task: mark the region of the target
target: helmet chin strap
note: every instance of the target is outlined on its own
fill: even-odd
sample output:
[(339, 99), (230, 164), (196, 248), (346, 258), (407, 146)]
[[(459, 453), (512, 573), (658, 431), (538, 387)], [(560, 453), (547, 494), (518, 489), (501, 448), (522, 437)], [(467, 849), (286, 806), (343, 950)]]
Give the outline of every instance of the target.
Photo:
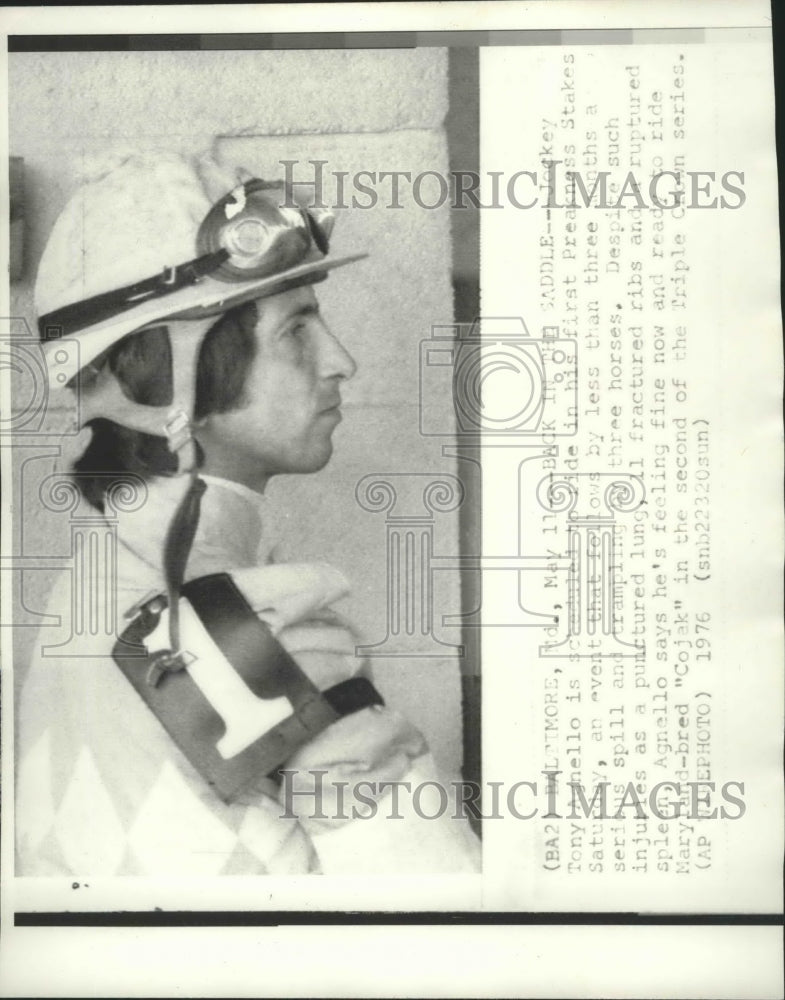
[(166, 320), (170, 344), (172, 372), (172, 402), (165, 406), (147, 406), (128, 399), (114, 374), (105, 366), (97, 376), (95, 383), (80, 394), (81, 423), (101, 417), (133, 430), (167, 438), (169, 448), (177, 460), (177, 475), (188, 475), (190, 482), (169, 524), (165, 540), (163, 564), (168, 598), (170, 643), (171, 648), (165, 669), (181, 669), (185, 664), (181, 656), (179, 626), (179, 600), (188, 558), (199, 521), (201, 498), (207, 485), (198, 476), (198, 452), (193, 433), (196, 387), (196, 375), (200, 348), (207, 332), (217, 319), (213, 316), (197, 320)]
[(143, 405), (127, 397), (114, 374), (105, 366), (97, 375), (94, 383), (88, 388), (82, 387), (80, 391), (80, 418), (82, 426), (92, 419), (101, 417), (128, 428), (167, 439), (170, 449), (177, 459), (177, 474), (186, 474), (196, 467), (197, 457), (196, 443), (193, 437), (193, 418), (195, 402), (196, 375), (199, 353), (204, 337), (216, 320), (215, 315), (195, 320), (166, 320), (171, 352), (172, 380), (172, 402), (163, 406)]

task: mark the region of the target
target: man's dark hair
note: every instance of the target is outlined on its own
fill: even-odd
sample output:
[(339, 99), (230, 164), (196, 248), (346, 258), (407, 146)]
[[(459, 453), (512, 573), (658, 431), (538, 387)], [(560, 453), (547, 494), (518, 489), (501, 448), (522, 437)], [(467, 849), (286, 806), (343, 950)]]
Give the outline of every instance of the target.
[[(256, 351), (255, 327), (258, 320), (258, 309), (253, 301), (228, 310), (209, 329), (202, 343), (197, 364), (195, 419), (236, 409), (241, 404), (247, 373)], [(118, 479), (130, 473), (145, 478), (174, 474), (178, 466), (165, 438), (130, 429), (102, 417), (89, 422), (93, 435), (88, 448), (74, 465), (75, 480), (87, 500), (97, 508), (103, 509), (105, 492), (116, 474)], [(166, 326), (160, 326), (129, 335), (108, 351), (103, 358), (129, 398), (143, 405), (165, 406), (172, 400), (171, 351)], [(82, 383), (87, 389), (89, 376), (83, 376)]]

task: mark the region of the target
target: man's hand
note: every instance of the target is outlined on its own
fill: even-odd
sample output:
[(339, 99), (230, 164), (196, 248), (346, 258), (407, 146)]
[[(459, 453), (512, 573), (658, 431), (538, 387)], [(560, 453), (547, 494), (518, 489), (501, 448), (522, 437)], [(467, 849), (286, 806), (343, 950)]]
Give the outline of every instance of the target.
[[(282, 769), (285, 773), (280, 798), (289, 814), (294, 813), (302, 825), (313, 832), (339, 826), (357, 816), (353, 810), (363, 810), (363, 798), (377, 798), (385, 792), (384, 783), (400, 781), (410, 769), (412, 761), (426, 752), (427, 746), (421, 734), (398, 713), (390, 709), (374, 706), (354, 713), (339, 720), (297, 752)], [(361, 796), (356, 798), (354, 791), (358, 783), (362, 783)]]

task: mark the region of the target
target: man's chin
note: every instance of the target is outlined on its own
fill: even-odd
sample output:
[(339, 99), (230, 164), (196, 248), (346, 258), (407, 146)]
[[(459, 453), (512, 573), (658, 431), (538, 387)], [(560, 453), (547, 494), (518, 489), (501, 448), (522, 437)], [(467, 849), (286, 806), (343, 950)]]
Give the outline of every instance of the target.
[(310, 448), (302, 448), (296, 451), (291, 450), (287, 453), (279, 457), (277, 461), (269, 465), (268, 476), (287, 475), (299, 475), (316, 473), (324, 469), (329, 462), (333, 454), (333, 444), (329, 438), (324, 438), (316, 444), (312, 442)]
[(324, 469), (329, 463), (332, 457), (333, 451), (332, 445), (330, 445), (327, 451), (314, 465), (311, 471), (314, 472), (318, 472)]
[(297, 467), (291, 470), (292, 473), (309, 474), (318, 472), (324, 469), (331, 459), (333, 452), (333, 446), (330, 440), (316, 452), (306, 457)]

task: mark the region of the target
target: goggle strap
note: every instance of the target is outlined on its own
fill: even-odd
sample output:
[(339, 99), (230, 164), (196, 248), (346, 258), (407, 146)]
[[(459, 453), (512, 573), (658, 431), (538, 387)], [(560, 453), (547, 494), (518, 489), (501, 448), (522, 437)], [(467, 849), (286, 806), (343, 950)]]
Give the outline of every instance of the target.
[(162, 272), (129, 285), (70, 304), (41, 316), (38, 322), (40, 338), (44, 341), (66, 336), (114, 317), (149, 300), (170, 294), (183, 288), (194, 284), (213, 272), (230, 258), (228, 251), (222, 248), (217, 251), (205, 254), (179, 265), (164, 268)]

